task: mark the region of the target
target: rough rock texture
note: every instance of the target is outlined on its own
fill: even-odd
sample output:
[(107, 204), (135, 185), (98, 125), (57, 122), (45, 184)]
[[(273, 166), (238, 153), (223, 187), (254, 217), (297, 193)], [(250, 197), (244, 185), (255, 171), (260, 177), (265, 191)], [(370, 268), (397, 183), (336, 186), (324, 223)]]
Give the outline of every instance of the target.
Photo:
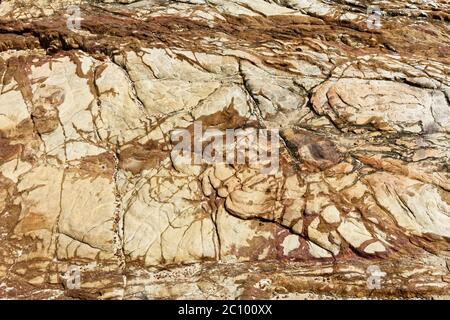
[[(450, 298), (450, 4), (444, 0), (401, 0), (389, 1), (259, 0), (35, 1), (3, 0), (0, 4), (0, 298), (108, 298), (121, 299), (188, 298), (342, 298), (347, 297)], [(262, 174), (258, 165), (182, 164), (171, 157), (170, 133), (177, 128), (191, 128), (197, 119), (207, 128), (280, 128), (280, 169), (272, 175)], [(81, 268), (80, 288), (68, 288), (63, 274), (74, 265)], [(374, 3), (382, 10), (381, 28), (368, 28), (368, 7)], [(68, 5), (80, 6), (80, 29), (68, 28)], [(368, 285), (373, 267), (380, 269), (381, 283), (376, 289)]]

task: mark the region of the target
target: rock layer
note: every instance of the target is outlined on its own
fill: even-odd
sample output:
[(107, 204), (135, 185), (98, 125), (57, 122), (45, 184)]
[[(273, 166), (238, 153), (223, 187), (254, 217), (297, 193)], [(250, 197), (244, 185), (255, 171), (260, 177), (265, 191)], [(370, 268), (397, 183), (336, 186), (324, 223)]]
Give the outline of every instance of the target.
[[(221, 1), (1, 1), (0, 5), (0, 298), (92, 298), (109, 299), (202, 298), (343, 298), (347, 297), (449, 298), (450, 220), (450, 128), (449, 5), (444, 1), (377, 1), (382, 14), (379, 28), (370, 27), (370, 1)], [(260, 171), (265, 164), (182, 163), (171, 154), (173, 130), (185, 129), (192, 132), (199, 121), (205, 129), (226, 130), (279, 129), (279, 169), (267, 175)], [(75, 267), (80, 269), (80, 287), (68, 287), (67, 271)], [(371, 286), (374, 267), (379, 271), (380, 286)]]

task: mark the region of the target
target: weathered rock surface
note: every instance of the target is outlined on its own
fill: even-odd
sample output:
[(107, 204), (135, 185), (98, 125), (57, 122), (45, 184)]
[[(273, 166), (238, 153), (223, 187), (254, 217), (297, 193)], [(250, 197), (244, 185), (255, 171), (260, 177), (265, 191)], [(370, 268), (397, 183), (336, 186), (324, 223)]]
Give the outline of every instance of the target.
[[(0, 298), (98, 298), (102, 299), (207, 298), (343, 298), (347, 297), (450, 298), (450, 6), (447, 1), (377, 1), (382, 13), (379, 29), (368, 26), (370, 1), (275, 0), (95, 1), (28, 1), (8, 0), (0, 2)], [(201, 121), (204, 129), (280, 129), (279, 170), (266, 175), (260, 171), (265, 164), (185, 164), (172, 157), (171, 133), (176, 129), (192, 130), (196, 121)], [(80, 288), (68, 288), (65, 272), (75, 266), (81, 269)], [(75, 4), (80, 11), (80, 28), (70, 28)], [(370, 286), (374, 266), (380, 271), (380, 286)]]

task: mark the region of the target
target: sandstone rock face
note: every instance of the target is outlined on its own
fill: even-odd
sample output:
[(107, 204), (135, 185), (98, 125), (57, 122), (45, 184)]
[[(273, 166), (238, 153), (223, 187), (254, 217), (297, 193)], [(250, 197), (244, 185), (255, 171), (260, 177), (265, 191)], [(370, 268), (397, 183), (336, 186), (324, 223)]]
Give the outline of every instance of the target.
[[(4, 0), (0, 4), (0, 298), (190, 299), (251, 299), (379, 297), (396, 298), (450, 298), (450, 20), (450, 7), (447, 1), (378, 1), (381, 15), (371, 13), (368, 1), (225, 0), (167, 1), (30, 1)], [(265, 150), (263, 140), (249, 140), (254, 148), (277, 156), (276, 161), (254, 162), (181, 161), (174, 151), (174, 131), (194, 133), (199, 129), (216, 137), (233, 128), (248, 140), (254, 130), (280, 133), (267, 138), (277, 142)], [(222, 146), (216, 152), (240, 147), (238, 138)], [(67, 279), (76, 270), (76, 287)], [(276, 164), (275, 170), (264, 172), (265, 167)]]

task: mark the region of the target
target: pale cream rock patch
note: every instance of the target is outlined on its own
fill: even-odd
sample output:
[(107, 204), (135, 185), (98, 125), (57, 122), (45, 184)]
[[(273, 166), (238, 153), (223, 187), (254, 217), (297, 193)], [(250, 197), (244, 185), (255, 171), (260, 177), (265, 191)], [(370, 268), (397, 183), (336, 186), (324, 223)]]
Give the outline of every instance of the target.
[[(99, 149), (85, 142), (86, 138), (94, 139), (94, 126), (91, 112), (89, 108), (94, 100), (94, 97), (90, 90), (88, 83), (88, 79), (80, 77), (76, 74), (77, 65), (67, 57), (60, 57), (36, 67), (32, 67), (30, 77), (32, 80), (45, 79), (32, 85), (33, 95), (33, 102), (45, 101), (46, 97), (57, 91), (61, 93), (61, 98), (57, 105), (49, 107), (57, 109), (56, 114), (58, 124), (56, 128), (50, 132), (47, 132), (41, 135), (44, 142), (47, 154), (58, 157), (62, 161), (67, 160), (78, 159), (85, 155), (99, 154), (93, 149)], [(77, 150), (82, 153), (76, 156), (72, 151), (70, 154), (71, 159), (66, 159), (66, 144), (70, 141), (78, 141)], [(91, 60), (93, 59), (80, 53), (79, 57), (86, 66), (86, 59)], [(84, 136), (80, 136), (80, 131), (84, 132)], [(95, 64), (92, 60), (89, 64)]]
[(332, 257), (332, 254), (328, 251), (324, 249), (316, 244), (310, 241), (307, 241), (309, 252), (313, 257), (318, 258), (328, 258)]
[(239, 71), (239, 65), (237, 60), (235, 57), (229, 56), (216, 55), (200, 52), (194, 52), (193, 54), (195, 58), (202, 66), (204, 68), (211, 72), (223, 77), (227, 76), (228, 77), (236, 76)]
[(266, 16), (276, 15), (291, 14), (295, 13), (295, 10), (282, 6), (281, 6), (276, 3), (267, 3), (266, 1), (260, 0), (238, 0), (235, 2), (242, 5), (242, 7), (249, 7), (252, 9), (251, 10)]
[(367, 253), (372, 254), (378, 252), (382, 252), (386, 251), (386, 249), (384, 245), (379, 241), (377, 241), (375, 242), (370, 244), (364, 248), (364, 251)]
[(231, 1), (220, 1), (222, 2), (217, 2), (218, 6), (222, 12), (226, 14), (239, 15), (256, 16), (260, 14), (250, 9), (245, 6), (240, 5)]
[(368, 187), (361, 182), (362, 181), (357, 181), (354, 185), (348, 188), (343, 190), (342, 192), (345, 197), (351, 201), (353, 199), (361, 199), (364, 195), (365, 193), (369, 191)]
[[(305, 213), (309, 215), (320, 213), (322, 209), (330, 204), (330, 198), (324, 195), (317, 195), (312, 198), (307, 199), (305, 209)], [(310, 186), (310, 190), (314, 188), (312, 184)]]
[[(251, 241), (258, 239), (258, 241), (269, 242), (272, 238), (272, 233), (255, 228), (255, 221), (243, 220), (230, 215), (222, 206), (217, 209), (216, 223), (220, 240), (220, 245), (221, 259), (226, 262), (247, 261), (251, 259), (246, 255), (238, 255), (239, 249), (247, 249), (254, 253), (251, 248)], [(258, 258), (262, 260), (267, 257), (267, 251), (260, 253)]]
[(65, 160), (65, 143), (64, 132), (63, 127), (59, 126), (51, 132), (43, 134), (41, 136), (44, 142), (40, 147), (40, 151), (48, 156), (55, 157), (61, 161)]
[(304, 60), (285, 60), (294, 66), (290, 68), (290, 72), (291, 71), (301, 74), (305, 77), (319, 77), (323, 76), (321, 69), (318, 66), (308, 62)]
[(113, 61), (121, 66), (121, 67), (126, 68), (128, 74), (131, 80), (136, 83), (142, 81), (156, 79), (152, 73), (150, 68), (143, 62), (141, 57), (143, 54), (143, 52), (126, 51), (121, 54), (114, 55)]
[(113, 228), (115, 216), (115, 198), (113, 182), (109, 179), (98, 177), (84, 177), (76, 173), (67, 172), (64, 177), (63, 187), (61, 195), (61, 215), (59, 219), (59, 232), (79, 241), (101, 250), (111, 252), (113, 249), (113, 239), (114, 235)]
[(169, 170), (161, 168), (158, 173), (154, 172), (148, 172), (141, 178), (134, 182), (137, 186), (127, 183), (131, 188), (126, 194), (123, 200), (125, 204), (124, 223), (124, 251), (129, 256), (131, 261), (143, 261), (147, 266), (178, 263), (190, 263), (200, 261), (204, 259), (215, 259), (218, 253), (218, 242), (214, 224), (210, 213), (202, 209), (202, 197), (199, 183), (192, 177)]
[(94, 260), (98, 259), (101, 260), (109, 260), (114, 259), (114, 252), (109, 252), (98, 249), (87, 244), (76, 240), (63, 234), (59, 234), (57, 239), (56, 252), (58, 259), (67, 260), (73, 259)]
[(170, 204), (162, 205), (155, 203), (146, 204), (146, 200), (149, 196), (149, 185), (142, 185), (134, 198), (130, 199), (128, 194), (124, 200), (127, 204), (128, 208), (124, 216), (124, 250), (131, 260), (146, 259), (146, 264), (159, 264), (161, 256), (160, 248), (161, 244), (160, 235), (161, 231), (168, 227), (168, 217), (166, 213), (173, 210)]
[(310, 241), (331, 252), (335, 255), (337, 255), (338, 254), (340, 250), (340, 246), (336, 243), (332, 243), (329, 239), (329, 235), (328, 233), (324, 233), (317, 230), (318, 227), (320, 222), (320, 217), (316, 217), (310, 224), (307, 229), (307, 233), (310, 240)]
[(450, 128), (450, 110), (444, 94), (439, 91), (419, 88), (397, 82), (382, 80), (365, 80), (344, 78), (346, 79), (332, 80), (328, 81), (316, 89), (312, 100), (314, 108), (320, 113), (325, 113), (332, 117), (337, 124), (342, 125), (348, 124), (353, 125), (371, 125), (380, 130), (417, 133), (427, 130), (448, 132)]
[[(166, 114), (182, 110), (188, 110), (200, 105), (194, 116), (208, 115), (230, 106), (232, 100), (236, 100), (235, 105), (240, 114), (248, 116), (248, 109), (245, 96), (237, 85), (225, 84), (220, 80), (226, 77), (235, 77), (238, 71), (238, 66), (235, 58), (201, 53), (193, 54), (189, 52), (164, 49), (143, 49), (142, 59), (132, 52), (127, 53), (125, 63), (129, 69), (130, 78), (134, 82), (138, 97), (143, 103), (147, 112), (151, 115)], [(204, 69), (195, 64), (202, 64)]]
[(214, 176), (218, 179), (223, 182), (225, 181), (234, 175), (236, 171), (232, 168), (229, 166), (225, 164), (218, 164), (214, 166)]
[(363, 242), (373, 239), (372, 235), (368, 231), (362, 222), (355, 218), (348, 217), (338, 226), (337, 230), (342, 237), (351, 245), (357, 249)]
[(262, 217), (270, 215), (273, 211), (274, 202), (270, 195), (264, 192), (254, 190), (250, 191), (234, 190), (229, 196), (226, 200), (225, 204), (226, 208), (234, 214), (246, 219), (259, 216)]
[[(0, 94), (0, 131), (10, 131), (14, 129), (22, 122), (30, 118), (27, 106), (20, 91), (18, 90), (13, 90)], [(2, 92), (4, 88), (0, 85), (1, 91)], [(15, 81), (12, 82), (16, 85), (18, 84)]]
[(329, 186), (323, 182), (323, 177), (319, 174), (312, 174), (306, 177), (306, 181), (308, 184), (308, 189), (311, 196), (307, 199), (306, 203), (305, 212), (307, 214), (312, 214), (321, 213), (322, 209), (331, 204), (329, 196), (328, 197), (329, 191)]
[(419, 181), (404, 177), (400, 177), (387, 173), (377, 173), (367, 177), (366, 179), (374, 189), (375, 195), (380, 205), (390, 213), (400, 226), (413, 234), (420, 236), (425, 233), (432, 233), (441, 236), (450, 237), (450, 205), (442, 199), (436, 187), (430, 184), (425, 184)]
[(72, 238), (65, 235), (65, 234), (61, 234), (58, 236), (57, 249), (56, 251), (58, 259), (72, 259), (77, 257), (82, 258), (94, 260), (101, 250), (96, 248), (90, 247), (89, 245), (80, 242)]
[(233, 107), (237, 111), (240, 116), (248, 118), (253, 118), (246, 94), (243, 88), (235, 84), (225, 84), (221, 86), (199, 104), (192, 112), (193, 118), (198, 119), (203, 116), (211, 115), (225, 110), (229, 107)]
[(113, 63), (107, 62), (106, 67), (95, 81), (99, 94), (99, 106), (93, 104), (93, 114), (95, 116), (95, 123), (101, 139), (106, 140), (112, 143), (118, 143), (123, 144), (129, 141), (145, 134), (146, 121), (144, 112), (139, 107), (131, 87), (130, 81), (123, 70)]
[(13, 182), (18, 183), (18, 178), (23, 174), (29, 171), (32, 167), (30, 163), (22, 161), (19, 159), (14, 159), (0, 166), (0, 171), (2, 175), (12, 180)]
[(66, 149), (65, 153), (67, 157), (65, 158), (69, 161), (76, 160), (78, 160), (84, 157), (98, 155), (107, 152), (107, 149), (96, 146), (96, 145), (83, 142), (71, 142), (66, 144), (65, 149)]
[(293, 175), (288, 177), (284, 179), (283, 196), (283, 200), (286, 202), (282, 217), (282, 224), (289, 227), (293, 226), (292, 227), (293, 231), (297, 233), (301, 233), (303, 226), (303, 222), (302, 218), (305, 210), (305, 201), (303, 197), (306, 191), (306, 185), (300, 185), (297, 175)]
[(269, 122), (273, 122), (280, 125), (293, 124), (297, 122), (300, 118), (306, 114), (308, 110), (302, 109), (306, 101), (304, 95), (298, 87), (294, 85), (294, 81), (280, 77), (280, 79), (268, 77), (257, 77), (251, 73), (256, 67), (252, 66), (243, 69), (248, 79), (248, 85), (253, 94), (258, 100), (258, 106), (262, 116), (265, 119)]
[[(63, 176), (63, 170), (49, 166), (37, 166), (22, 176), (17, 186), (18, 192), (21, 192), (21, 196), (15, 199), (16, 203), (21, 205), (21, 211), (19, 221), (14, 230), (14, 234), (23, 234), (43, 230), (47, 230), (51, 232), (55, 230), (56, 224), (60, 211), (60, 200), (61, 184)], [(44, 199), (52, 199), (56, 201), (41, 201)]]
[(174, 228), (170, 228), (161, 235), (162, 245), (162, 252), (163, 256), (168, 262), (179, 263), (187, 263), (194, 262), (205, 259), (215, 259), (217, 248), (216, 231), (215, 226), (210, 217), (197, 218), (195, 222), (190, 222), (190, 218), (186, 217), (186, 221), (189, 221), (186, 227)]
[(327, 183), (328, 183), (333, 186), (333, 187), (336, 191), (340, 191), (344, 189), (353, 185), (358, 182), (358, 172), (354, 172), (352, 173), (346, 174), (340, 177), (339, 176), (331, 177), (327, 177), (326, 179)]
[(145, 52), (142, 58), (143, 63), (147, 65), (152, 71), (156, 79), (165, 80), (170, 79), (196, 82), (201, 81), (207, 81), (215, 79), (213, 75), (205, 71), (179, 56), (174, 52), (169, 49), (163, 49), (155, 48), (149, 49), (143, 48), (142, 51)]
[(300, 245), (299, 236), (295, 235), (288, 235), (283, 241), (281, 245), (282, 245), (283, 249), (283, 253), (285, 256), (289, 255), (290, 252), (300, 247)]
[(338, 209), (334, 206), (332, 205), (327, 207), (322, 211), (321, 215), (327, 223), (333, 224), (334, 223), (338, 223), (341, 221), (340, 217), (340, 213)]
[(198, 105), (199, 102), (207, 98), (217, 90), (220, 86), (220, 82), (206, 82), (190, 83), (180, 80), (141, 80), (135, 82), (136, 89), (139, 97), (143, 103), (147, 112), (151, 115), (168, 114), (178, 111), (191, 109)]
[[(32, 78), (46, 78), (44, 82), (40, 85), (44, 84), (50, 87), (54, 86), (60, 88), (64, 93), (64, 100), (58, 108), (59, 117), (64, 128), (66, 139), (77, 139), (79, 136), (75, 129), (80, 129), (86, 131), (92, 131), (93, 127), (91, 114), (88, 109), (94, 98), (90, 90), (88, 83), (88, 79), (79, 77), (76, 73), (77, 65), (71, 61), (69, 57), (64, 57), (52, 60), (51, 70), (48, 63), (35, 70), (32, 74)], [(33, 89), (37, 91), (37, 83)]]
[(44, 276), (37, 276), (33, 278), (28, 280), (29, 283), (35, 285), (43, 284), (44, 282)]

